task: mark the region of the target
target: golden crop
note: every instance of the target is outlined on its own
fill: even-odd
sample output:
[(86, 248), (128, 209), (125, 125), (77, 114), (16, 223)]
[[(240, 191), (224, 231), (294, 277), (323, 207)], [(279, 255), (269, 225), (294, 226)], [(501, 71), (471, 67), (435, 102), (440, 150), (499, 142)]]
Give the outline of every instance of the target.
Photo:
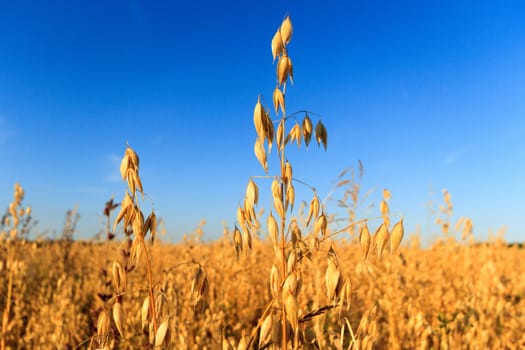
[[(341, 269), (351, 282), (350, 308), (341, 310), (333, 309), (318, 317), (310, 317), (304, 312), (327, 303), (325, 276), (327, 261), (325, 256), (305, 260), (301, 296), (298, 305), (300, 323), (304, 324), (304, 335), (308, 340), (315, 339), (321, 348), (341, 348), (341, 333), (344, 337), (342, 348), (347, 348), (351, 338), (349, 327), (338, 319), (347, 320), (357, 341), (356, 348), (391, 349), (522, 349), (525, 345), (525, 266), (520, 263), (525, 257), (525, 250), (498, 242), (478, 245), (465, 245), (452, 241), (437, 243), (427, 249), (416, 247), (400, 247), (400, 255), (372, 256), (365, 262), (358, 244), (338, 242), (335, 246)], [(258, 320), (271, 294), (269, 283), (273, 248), (270, 242), (254, 239), (251, 255), (236, 259), (235, 249), (228, 238), (211, 243), (188, 242), (175, 245), (158, 244), (151, 247), (153, 275), (170, 302), (169, 343), (172, 349), (221, 349), (224, 339), (234, 350)], [(14, 268), (13, 303), (6, 338), (6, 348), (47, 349), (87, 348), (91, 336), (96, 333), (98, 312), (104, 307), (99, 295), (110, 294), (112, 290), (111, 266), (113, 255), (118, 255), (118, 243), (99, 244), (76, 242), (69, 246), (61, 242), (33, 243), (21, 241), (13, 247), (19, 257), (10, 267), (6, 259), (6, 245), (2, 245), (0, 265), (0, 307), (4, 310), (8, 270)], [(136, 273), (129, 273), (128, 292), (124, 297), (125, 313), (125, 339), (115, 338), (111, 345), (123, 349), (143, 347), (141, 310), (144, 302), (145, 290), (129, 288), (135, 285), (142, 286), (147, 274), (145, 267), (138, 267)], [(190, 286), (195, 273), (193, 266), (177, 264), (198, 260), (206, 270), (209, 289), (203, 305), (194, 305)], [(109, 321), (110, 334), (117, 334), (117, 328)]]

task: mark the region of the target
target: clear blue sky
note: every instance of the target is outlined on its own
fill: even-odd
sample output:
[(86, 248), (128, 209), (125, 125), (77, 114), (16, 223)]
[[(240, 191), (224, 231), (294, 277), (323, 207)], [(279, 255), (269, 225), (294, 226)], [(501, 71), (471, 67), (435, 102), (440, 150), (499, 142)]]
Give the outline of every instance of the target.
[[(40, 222), (36, 232), (61, 230), (66, 210), (76, 205), (81, 215), (77, 237), (90, 238), (101, 229), (103, 203), (113, 195), (119, 201), (125, 190), (117, 169), (127, 141), (141, 157), (141, 175), (148, 197), (146, 207), (153, 201), (158, 214), (165, 219), (170, 238), (176, 240), (206, 218), (205, 230), (208, 238), (221, 236), (223, 219), (231, 228), (249, 176), (263, 174), (252, 151), (256, 136), (251, 113), (260, 92), (269, 106), (275, 78), (269, 42), (285, 14), (291, 14), (295, 32), (288, 50), (294, 63), (295, 85), (287, 91), (287, 111), (306, 109), (321, 113), (329, 135), (328, 152), (312, 147), (288, 154), (297, 177), (316, 186), (324, 196), (340, 171), (361, 159), (365, 167), (363, 191), (375, 189), (367, 203), (378, 202), (383, 187), (392, 191), (391, 211), (404, 215), (407, 232), (419, 225), (428, 237), (434, 230), (427, 208), (428, 199), (441, 204), (440, 190), (447, 188), (453, 196), (455, 216), (471, 216), (478, 239), (506, 224), (508, 240), (524, 240), (523, 222), (525, 186), (525, 2), (521, 1), (171, 1), (109, 1), (2, 1), (0, 10), (0, 206), (6, 209), (17, 181), (26, 189), (25, 203), (33, 206), (34, 217)], [(261, 191), (269, 191), (270, 182), (260, 181)], [(362, 215), (377, 216), (378, 206)]]

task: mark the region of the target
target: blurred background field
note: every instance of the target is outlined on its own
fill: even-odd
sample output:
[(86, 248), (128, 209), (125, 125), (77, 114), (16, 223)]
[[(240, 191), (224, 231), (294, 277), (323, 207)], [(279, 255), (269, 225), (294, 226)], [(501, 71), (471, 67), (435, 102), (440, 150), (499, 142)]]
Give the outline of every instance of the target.
[[(418, 247), (417, 238), (407, 240), (397, 255), (383, 257), (380, 261), (375, 255), (364, 262), (358, 245), (341, 240), (335, 246), (344, 274), (350, 278), (352, 285), (351, 309), (343, 313), (359, 337), (368, 336), (376, 349), (482, 349), (522, 349), (525, 345), (525, 267), (521, 263), (525, 258), (525, 250), (516, 245), (511, 246), (499, 241), (470, 245), (442, 238), (426, 249)], [(255, 324), (270, 296), (267, 279), (272, 261), (270, 244), (256, 238), (251, 255), (237, 257), (230, 239), (226, 237), (213, 242), (203, 243), (196, 234), (179, 244), (159, 244), (152, 247), (154, 275), (172, 303), (171, 345), (179, 349), (220, 349), (223, 335), (234, 347)], [(96, 319), (104, 297), (111, 294), (110, 264), (120, 250), (117, 243), (69, 242), (21, 242), (16, 243), (16, 272), (14, 276), (12, 317), (7, 338), (8, 349), (32, 348), (67, 349), (88, 347), (86, 342), (95, 332)], [(325, 256), (320, 254), (321, 258), (303, 263), (304, 275), (302, 309), (326, 303), (324, 282)], [(195, 310), (190, 299), (190, 286), (194, 268), (180, 263), (198, 261), (206, 268), (209, 280), (209, 292), (202, 309)], [(332, 310), (324, 316), (307, 323), (307, 329), (320, 335), (318, 339), (321, 348), (339, 348), (339, 331), (325, 331), (337, 321), (337, 310)], [(2, 242), (0, 254), (0, 305), (3, 309), (6, 291), (6, 243)], [(131, 288), (124, 297), (130, 311), (139, 310), (143, 300), (142, 291)], [(140, 311), (127, 313), (127, 334), (141, 334)], [(138, 336), (116, 342), (118, 348), (140, 348), (143, 340)], [(132, 285), (145, 277), (144, 269), (139, 268), (127, 284)]]

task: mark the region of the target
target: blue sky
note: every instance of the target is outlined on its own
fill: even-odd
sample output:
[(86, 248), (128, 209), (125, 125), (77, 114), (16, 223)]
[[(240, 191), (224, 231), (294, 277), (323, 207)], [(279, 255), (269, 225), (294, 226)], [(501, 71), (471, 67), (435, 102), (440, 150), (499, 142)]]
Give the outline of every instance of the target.
[[(251, 114), (259, 93), (269, 108), (275, 77), (269, 42), (284, 16), (290, 13), (295, 32), (288, 50), (294, 64), (295, 85), (287, 91), (287, 111), (306, 109), (322, 114), (329, 136), (328, 152), (313, 146), (288, 152), (296, 177), (315, 185), (321, 195), (326, 195), (340, 171), (362, 159), (365, 169), (362, 191), (373, 190), (366, 203), (378, 203), (383, 187), (392, 191), (391, 210), (404, 216), (408, 233), (419, 225), (426, 238), (437, 232), (427, 202), (441, 203), (441, 189), (450, 190), (454, 204), (454, 217), (471, 216), (478, 239), (506, 225), (508, 240), (524, 240), (522, 220), (525, 183), (525, 4), (521, 1), (448, 1), (432, 2), (410, 1), (232, 1), (120, 1), (5, 1), (0, 4), (0, 204), (7, 209), (17, 180), (26, 190), (25, 204), (30, 204), (39, 223), (36, 232), (60, 231), (66, 211), (76, 205), (81, 215), (76, 237), (90, 238), (102, 228), (101, 214), (105, 201), (113, 195), (119, 201), (126, 189), (117, 172), (127, 142), (141, 156), (141, 174), (147, 196), (145, 209), (152, 206), (165, 220), (170, 239), (179, 240), (184, 232), (191, 232), (201, 219), (206, 219), (206, 238), (221, 237), (223, 220), (231, 227), (249, 177), (263, 173), (252, 151), (256, 135)], [(362, 216), (378, 216), (378, 206), (363, 211)], [(269, 190), (270, 182), (260, 180), (261, 191)], [(298, 192), (305, 201), (310, 199), (308, 192)]]

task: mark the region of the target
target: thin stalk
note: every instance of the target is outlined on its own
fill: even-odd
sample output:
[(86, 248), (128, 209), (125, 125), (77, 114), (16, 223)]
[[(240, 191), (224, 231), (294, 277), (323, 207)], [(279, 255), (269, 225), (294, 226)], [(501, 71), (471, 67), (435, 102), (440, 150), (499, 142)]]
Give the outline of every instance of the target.
[[(282, 282), (284, 282), (287, 276), (286, 269), (287, 271), (285, 251), (286, 247), (285, 233), (286, 219), (284, 215), (281, 219), (281, 243), (282, 265)], [(283, 283), (281, 287), (282, 311), (282, 349), (285, 350), (287, 345), (287, 337), (286, 316), (285, 300), (282, 297), (282, 289)]]
[(284, 119), (287, 120), (291, 118), (293, 118), (298, 114), (307, 114), (315, 116), (320, 118), (321, 119), (322, 119), (322, 115), (319, 114), (311, 111), (305, 110), (299, 110), (285, 117)]
[[(286, 247), (286, 236), (285, 232), (286, 224), (286, 212), (285, 210), (282, 216), (280, 224), (282, 265), (281, 278), (282, 283), (281, 288), (282, 317), (282, 349), (285, 350), (287, 349), (287, 339), (286, 314), (285, 301), (283, 297), (283, 286), (285, 281), (287, 277), (287, 270)], [(285, 153), (285, 149), (284, 145), (279, 153), (281, 169), (281, 185), (282, 187), (280, 200), (284, 203), (284, 198), (285, 194), (284, 187), (285, 169), (284, 165)]]
[(144, 246), (144, 252), (146, 259), (147, 269), (149, 288), (148, 288), (150, 303), (150, 309), (152, 313), (153, 325), (155, 335), (157, 332), (157, 323), (156, 316), (155, 303), (153, 291), (153, 286), (154, 288), (153, 282), (151, 264), (148, 252), (148, 248), (147, 250), (143, 237), (141, 236), (142, 243)]

